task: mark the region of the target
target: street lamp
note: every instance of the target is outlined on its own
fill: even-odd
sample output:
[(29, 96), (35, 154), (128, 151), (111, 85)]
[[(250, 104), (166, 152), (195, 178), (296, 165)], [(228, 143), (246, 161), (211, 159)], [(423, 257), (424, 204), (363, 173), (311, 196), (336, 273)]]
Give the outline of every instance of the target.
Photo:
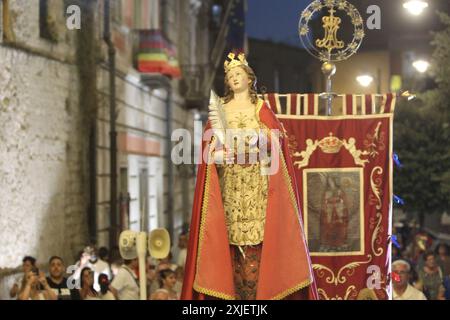
[(411, 14), (415, 16), (419, 16), (429, 5), (426, 1), (418, 0), (411, 0), (403, 3), (403, 7)]
[(373, 76), (366, 74), (365, 75), (361, 75), (356, 78), (356, 79), (361, 86), (366, 87), (370, 86), (374, 79)]
[(430, 63), (428, 61), (424, 60), (416, 60), (418, 61), (414, 61), (412, 65), (417, 71), (421, 73), (425, 73), (429, 68), (430, 67)]

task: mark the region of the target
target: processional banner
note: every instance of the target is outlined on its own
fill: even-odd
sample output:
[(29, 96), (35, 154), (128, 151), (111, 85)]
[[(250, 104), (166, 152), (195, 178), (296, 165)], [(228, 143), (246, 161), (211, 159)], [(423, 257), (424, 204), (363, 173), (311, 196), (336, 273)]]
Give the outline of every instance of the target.
[(286, 95), (266, 94), (264, 98), (281, 121), (288, 136), (291, 154), (295, 169), (296, 180), (300, 195), (305, 234), (307, 239), (319, 292), (320, 299), (350, 300), (355, 299), (389, 299), (391, 295), (390, 282), (390, 245), (393, 185), (392, 181), (393, 173), (392, 149), (393, 115), (397, 96), (392, 94), (378, 95), (340, 95), (342, 105), (341, 116), (327, 116), (319, 114), (319, 94), (290, 94)]

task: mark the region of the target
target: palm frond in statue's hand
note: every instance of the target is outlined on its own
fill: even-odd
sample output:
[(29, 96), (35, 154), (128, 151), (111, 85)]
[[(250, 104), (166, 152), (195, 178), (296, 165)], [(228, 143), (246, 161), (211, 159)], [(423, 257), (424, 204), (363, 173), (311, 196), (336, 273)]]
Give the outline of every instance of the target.
[(212, 128), (215, 135), (218, 139), (222, 145), (225, 145), (225, 138), (226, 120), (224, 108), (222, 103), (218, 95), (212, 90), (211, 91), (209, 106), (209, 113), (208, 117), (211, 123)]

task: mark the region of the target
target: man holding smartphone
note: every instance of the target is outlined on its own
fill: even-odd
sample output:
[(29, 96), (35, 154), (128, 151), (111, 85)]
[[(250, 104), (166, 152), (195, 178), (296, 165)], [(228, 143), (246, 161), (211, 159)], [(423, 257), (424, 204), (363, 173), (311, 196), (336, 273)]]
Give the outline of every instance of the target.
[(33, 267), (31, 271), (26, 274), (26, 282), (23, 290), (19, 293), (18, 300), (57, 300), (57, 296), (53, 290), (50, 287), (47, 281), (44, 273), (39, 271), (38, 267)]

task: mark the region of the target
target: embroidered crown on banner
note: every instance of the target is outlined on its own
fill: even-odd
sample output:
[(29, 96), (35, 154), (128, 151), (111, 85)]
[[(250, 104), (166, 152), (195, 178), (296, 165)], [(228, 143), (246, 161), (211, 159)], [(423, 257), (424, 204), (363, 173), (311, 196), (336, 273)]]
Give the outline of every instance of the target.
[(340, 139), (336, 137), (330, 132), (328, 137), (324, 138), (319, 142), (319, 146), (324, 153), (333, 154), (338, 153), (343, 145), (343, 143)]

